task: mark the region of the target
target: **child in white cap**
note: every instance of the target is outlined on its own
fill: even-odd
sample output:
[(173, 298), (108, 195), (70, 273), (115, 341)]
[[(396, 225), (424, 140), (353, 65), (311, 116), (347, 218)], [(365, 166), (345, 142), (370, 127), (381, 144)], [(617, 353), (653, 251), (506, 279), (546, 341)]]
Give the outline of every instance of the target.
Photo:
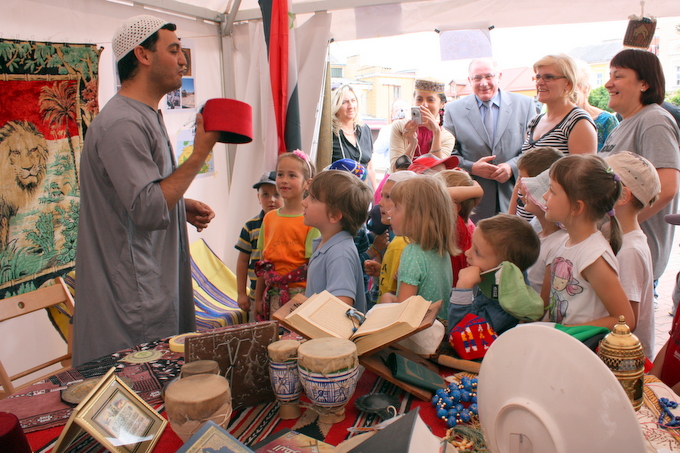
[(653, 204), (657, 199), (661, 189), (660, 181), (655, 167), (641, 155), (625, 151), (608, 156), (605, 160), (615, 174), (620, 178), (623, 185), (622, 195), (615, 206), (615, 215), (621, 225), (622, 235), (622, 245), (617, 255), (619, 263), (619, 277), (624, 290), (631, 304), (636, 320), (635, 334), (640, 340), (645, 350), (645, 355), (651, 360), (654, 356), (654, 342), (653, 273), (652, 259), (646, 236), (639, 225), (638, 216), (641, 210)]

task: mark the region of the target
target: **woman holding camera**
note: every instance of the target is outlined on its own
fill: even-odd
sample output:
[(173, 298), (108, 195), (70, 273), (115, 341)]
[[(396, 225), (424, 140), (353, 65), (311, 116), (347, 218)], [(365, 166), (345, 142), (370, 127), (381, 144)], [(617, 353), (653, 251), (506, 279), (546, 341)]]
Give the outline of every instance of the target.
[(431, 153), (440, 159), (450, 156), (455, 143), (454, 135), (442, 128), (443, 110), (446, 99), (444, 92), (444, 83), (430, 79), (416, 79), (415, 84), (414, 102), (415, 106), (412, 110), (411, 118), (407, 118), (393, 122), (390, 144), (390, 171), (394, 172), (395, 162), (400, 156), (405, 155), (412, 160), (421, 155)]

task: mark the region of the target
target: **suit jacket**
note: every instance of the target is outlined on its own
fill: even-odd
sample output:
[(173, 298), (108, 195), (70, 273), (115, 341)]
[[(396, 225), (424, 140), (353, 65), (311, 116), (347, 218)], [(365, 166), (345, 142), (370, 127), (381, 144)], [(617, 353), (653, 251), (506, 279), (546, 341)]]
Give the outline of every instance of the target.
[[(499, 183), (494, 180), (472, 176), (483, 188), (484, 194), (472, 217), (474, 222), (494, 215), (498, 212), (507, 212), (518, 173), (516, 163), (526, 136), (526, 125), (537, 113), (537, 107), (533, 99), (524, 95), (501, 91), (501, 95), (496, 127), (496, 139), (492, 149), (490, 141), (482, 120), (475, 95), (470, 95), (445, 105), (444, 128), (455, 136), (456, 143), (453, 154), (460, 157), (460, 167), (470, 172), (473, 164), (482, 157), (496, 155), (494, 164), (507, 163), (512, 167), (513, 175), (506, 183)], [(496, 210), (498, 204), (500, 211)]]

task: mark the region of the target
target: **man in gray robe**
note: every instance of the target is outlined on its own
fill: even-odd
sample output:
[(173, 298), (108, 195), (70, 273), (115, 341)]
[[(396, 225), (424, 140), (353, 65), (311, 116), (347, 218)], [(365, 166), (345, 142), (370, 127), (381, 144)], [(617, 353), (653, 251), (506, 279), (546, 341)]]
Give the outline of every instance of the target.
[(204, 132), (202, 117), (198, 114), (193, 154), (178, 169), (158, 105), (165, 94), (181, 87), (186, 62), (174, 25), (156, 17), (145, 15), (127, 19), (113, 37), (112, 45), (118, 64), (121, 89), (106, 105), (88, 129), (81, 160), (81, 202), (76, 263), (76, 302), (74, 324), (73, 364), (77, 365), (116, 351), (159, 338), (195, 330), (195, 319), (186, 221), (190, 222), (201, 232), (215, 215), (207, 205), (194, 200), (183, 199), (183, 195), (200, 169), (218, 137), (218, 132)]

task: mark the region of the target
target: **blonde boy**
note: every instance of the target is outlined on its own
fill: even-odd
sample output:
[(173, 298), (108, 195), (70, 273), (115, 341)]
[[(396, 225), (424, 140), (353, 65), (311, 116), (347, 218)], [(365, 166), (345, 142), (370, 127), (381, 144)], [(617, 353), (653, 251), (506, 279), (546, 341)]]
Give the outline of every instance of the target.
[(635, 333), (644, 347), (646, 356), (651, 360), (654, 356), (654, 342), (653, 270), (652, 259), (646, 236), (641, 229), (638, 219), (639, 212), (656, 201), (661, 189), (660, 181), (656, 169), (646, 158), (632, 152), (625, 151), (608, 156), (605, 160), (615, 174), (620, 178), (623, 185), (623, 194), (615, 206), (615, 215), (620, 224), (623, 236), (622, 246), (617, 255), (619, 263), (619, 278), (632, 307), (636, 321)]
[(308, 265), (306, 293), (307, 297), (325, 290), (362, 312), (366, 312), (366, 301), (362, 265), (353, 238), (366, 219), (372, 196), (370, 188), (362, 181), (351, 173), (337, 170), (328, 170), (320, 173), (313, 179), (309, 189), (309, 195), (302, 202), (305, 225), (317, 228), (322, 236), (313, 240), (313, 252)]

